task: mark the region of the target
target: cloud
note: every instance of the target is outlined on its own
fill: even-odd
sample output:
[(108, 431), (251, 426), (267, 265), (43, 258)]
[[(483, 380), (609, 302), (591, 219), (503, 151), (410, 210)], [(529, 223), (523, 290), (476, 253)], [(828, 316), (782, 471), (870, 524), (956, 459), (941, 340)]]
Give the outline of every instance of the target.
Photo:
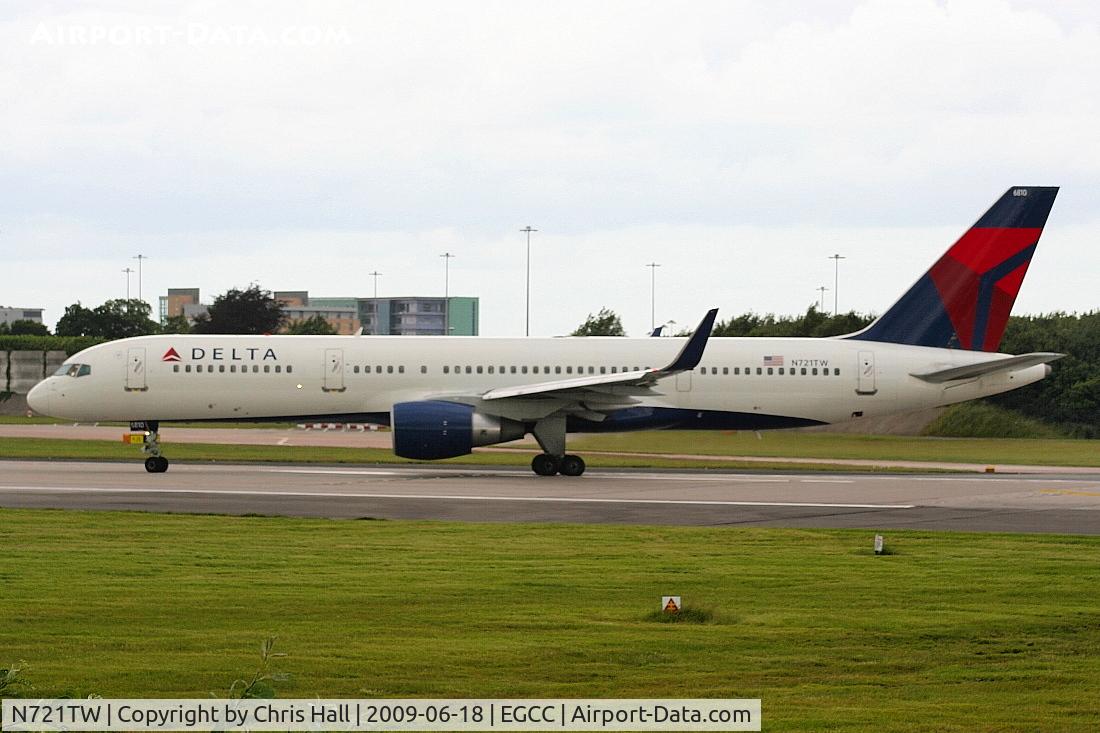
[[(800, 311), (832, 274), (824, 255), (845, 248), (853, 282), (862, 273), (868, 286), (849, 306), (881, 310), (998, 194), (1011, 185), (1063, 185), (1047, 237), (1064, 228), (1068, 273), (1093, 260), (1087, 232), (1098, 223), (1091, 203), (1100, 193), (1100, 147), (1090, 144), (1100, 117), (1100, 40), (1095, 7), (986, 0), (947, 2), (869, 0), (861, 3), (476, 3), (110, 3), (59, 8), (32, 5), (0, 15), (0, 98), (11, 100), (0, 119), (0, 245), (16, 253), (21, 282), (58, 278), (47, 290), (17, 285), (23, 306), (114, 292), (130, 255), (146, 251), (159, 288), (198, 285), (210, 294), (257, 277), (268, 287), (306, 288), (317, 294), (363, 294), (376, 267), (408, 292), (434, 287), (441, 247), (459, 253), (455, 273), (467, 293), (482, 295), (486, 333), (515, 333), (521, 225), (538, 226), (537, 301), (556, 305), (536, 332), (561, 333), (604, 304), (628, 312), (632, 333), (648, 326), (648, 260), (660, 260), (659, 286), (678, 301), (676, 320), (693, 321), (715, 296), (736, 310)], [(1042, 283), (1042, 250), (1020, 300), (1040, 307), (1089, 308), (1088, 296)], [(79, 258), (70, 281), (60, 281), (69, 258)], [(314, 31), (331, 34), (314, 44), (300, 41)], [(98, 27), (107, 39), (88, 41)]]

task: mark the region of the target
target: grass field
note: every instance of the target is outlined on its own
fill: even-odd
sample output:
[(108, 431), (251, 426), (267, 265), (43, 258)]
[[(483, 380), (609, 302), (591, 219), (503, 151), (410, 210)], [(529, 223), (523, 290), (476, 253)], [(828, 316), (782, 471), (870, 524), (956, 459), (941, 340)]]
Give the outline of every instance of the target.
[[(232, 681), (255, 670), (260, 640), (275, 633), (288, 657), (277, 663), (292, 679), (279, 686), (279, 697), (407, 696), (470, 697), (761, 697), (766, 730), (941, 731), (1093, 731), (1100, 716), (1100, 538), (891, 532), (886, 538), (895, 555), (874, 557), (868, 531), (422, 523), (0, 510), (4, 539), (0, 578), (0, 666), (22, 659), (35, 696), (82, 695), (157, 697), (224, 695)], [(646, 620), (664, 593), (715, 614), (710, 624), (665, 624)]]
[[(259, 462), (337, 464), (414, 464), (419, 462), (396, 457), (389, 449), (289, 446), (266, 446), (223, 444), (163, 443), (165, 455), (174, 461), (213, 462)], [(27, 438), (4, 438), (0, 443), (0, 459), (115, 460), (139, 462), (144, 459), (139, 447), (112, 441), (72, 440)], [(787, 471), (840, 470), (852, 472), (887, 471), (892, 469), (870, 466), (847, 466), (831, 464), (826, 460), (812, 463), (791, 463), (780, 460), (760, 462), (694, 459), (655, 458), (644, 456), (613, 456), (591, 455), (585, 457), (588, 466), (619, 468), (681, 468), (743, 470), (783, 470)], [(534, 446), (522, 450), (498, 452), (482, 452), (443, 461), (431, 461), (430, 465), (464, 465), (529, 466)]]
[(570, 451), (602, 451), (683, 453), (714, 455), (840, 459), (896, 460), (1049, 465), (1100, 466), (1100, 441), (1064, 439), (1059, 440), (1015, 439), (975, 439), (861, 435), (780, 431), (761, 432), (759, 437), (751, 432), (695, 431), (666, 431), (577, 436), (570, 438)]

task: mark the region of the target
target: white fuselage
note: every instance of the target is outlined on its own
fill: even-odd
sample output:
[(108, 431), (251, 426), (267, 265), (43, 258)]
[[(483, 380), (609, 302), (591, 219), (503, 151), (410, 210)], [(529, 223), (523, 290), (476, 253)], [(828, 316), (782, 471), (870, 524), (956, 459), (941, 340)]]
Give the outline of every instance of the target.
[[(36, 387), (29, 398), (32, 407), (42, 413), (78, 420), (241, 420), (346, 416), (385, 421), (395, 403), (456, 397), (468, 402), (491, 389), (666, 365), (685, 343), (682, 338), (540, 338), (313, 336), (232, 336), (162, 335), (125, 339), (91, 347), (65, 362), (88, 366), (82, 376), (57, 374)], [(998, 354), (838, 339), (711, 338), (696, 369), (661, 379), (646, 395), (622, 390), (623, 399), (638, 407), (704, 413), (715, 418), (697, 427), (760, 428), (843, 422), (857, 416), (877, 416), (958, 402), (1007, 391), (1042, 379), (1050, 369), (1045, 364), (935, 385), (911, 375), (1004, 358)], [(593, 422), (590, 429), (620, 429)], [(626, 428), (655, 427), (642, 421)], [(605, 390), (613, 401), (618, 388)]]

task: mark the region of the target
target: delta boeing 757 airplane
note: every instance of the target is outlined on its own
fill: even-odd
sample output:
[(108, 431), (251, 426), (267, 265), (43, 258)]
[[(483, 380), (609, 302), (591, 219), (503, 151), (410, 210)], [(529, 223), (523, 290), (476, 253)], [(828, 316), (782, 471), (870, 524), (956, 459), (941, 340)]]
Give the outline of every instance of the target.
[(30, 392), (27, 402), (38, 413), (86, 421), (129, 420), (152, 474), (168, 470), (157, 437), (161, 421), (290, 420), (366, 421), (391, 426), (395, 454), (412, 459), (439, 459), (469, 454), (473, 448), (533, 435), (543, 451), (531, 461), (535, 474), (578, 476), (586, 469), (582, 458), (566, 453), (566, 433), (664, 429), (773, 429), (826, 424), (950, 404), (1012, 390), (1045, 378), (1059, 353), (1034, 353), (1016, 356), (997, 353), (1007, 320), (1057, 193), (1056, 187), (1015, 187), (1008, 190), (889, 310), (861, 332), (833, 338), (709, 338), (718, 311), (710, 310), (690, 338), (580, 338), (514, 339), (461, 337), (157, 335), (112, 341), (81, 351)]

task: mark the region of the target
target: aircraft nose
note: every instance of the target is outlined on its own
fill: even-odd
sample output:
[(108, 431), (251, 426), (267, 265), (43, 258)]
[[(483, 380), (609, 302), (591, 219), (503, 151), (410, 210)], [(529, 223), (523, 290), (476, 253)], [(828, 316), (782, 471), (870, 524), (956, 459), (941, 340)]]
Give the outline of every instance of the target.
[(50, 415), (50, 405), (50, 388), (47, 384), (48, 380), (44, 380), (33, 387), (27, 396), (27, 402), (29, 407), (36, 412), (43, 415)]

